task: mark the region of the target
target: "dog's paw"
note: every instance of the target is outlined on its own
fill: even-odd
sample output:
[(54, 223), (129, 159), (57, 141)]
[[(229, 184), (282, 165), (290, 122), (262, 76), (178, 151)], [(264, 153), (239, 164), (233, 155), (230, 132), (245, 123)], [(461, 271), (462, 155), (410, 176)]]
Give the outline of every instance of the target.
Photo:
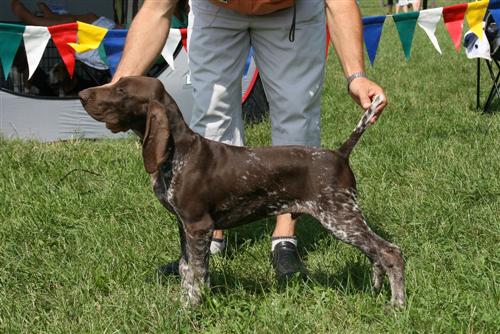
[(394, 299), (391, 299), (390, 306), (395, 309), (403, 309), (405, 307), (405, 303), (404, 299), (398, 298)]

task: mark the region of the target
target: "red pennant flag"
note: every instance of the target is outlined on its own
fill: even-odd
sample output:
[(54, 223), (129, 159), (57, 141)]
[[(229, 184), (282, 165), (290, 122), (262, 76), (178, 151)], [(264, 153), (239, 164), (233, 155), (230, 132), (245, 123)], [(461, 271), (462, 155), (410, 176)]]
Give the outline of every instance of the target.
[(185, 28), (181, 28), (180, 30), (182, 39), (181, 40), (184, 48), (187, 52), (187, 29)]
[(53, 26), (49, 26), (48, 29), (50, 33), (58, 51), (71, 77), (73, 76), (75, 65), (75, 50), (67, 44), (70, 43), (76, 43), (77, 41), (78, 24), (76, 22), (72, 23), (64, 24)]
[(468, 5), (467, 3), (463, 4), (460, 4), (449, 6), (443, 8), (443, 19), (446, 27), (449, 33), (455, 47), (457, 51), (460, 50), (463, 25), (464, 18)]

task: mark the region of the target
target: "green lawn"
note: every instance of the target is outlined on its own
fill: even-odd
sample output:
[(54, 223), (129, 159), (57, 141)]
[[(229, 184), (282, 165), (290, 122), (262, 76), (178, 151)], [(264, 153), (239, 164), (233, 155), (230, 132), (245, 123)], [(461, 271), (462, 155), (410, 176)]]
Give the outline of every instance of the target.
[[(299, 226), (300, 251), (311, 273), (311, 281), (284, 287), (277, 285), (269, 259), (271, 219), (228, 231), (229, 248), (224, 256), (212, 259), (211, 266), (212, 291), (206, 295), (204, 305), (194, 310), (181, 310), (178, 301), (180, 287), (178, 279), (157, 280), (155, 267), (178, 257), (178, 232), (173, 217), (163, 209), (153, 195), (141, 161), (140, 145), (136, 139), (91, 141), (83, 140), (45, 144), (0, 139), (0, 332), (166, 332), (240, 333), (423, 332), (498, 332), (500, 325), (500, 218), (500, 113), (484, 115), (475, 109), (475, 61), (468, 60), (462, 52), (456, 54), (441, 22), (437, 36), (445, 53), (440, 57), (422, 31), (417, 28), (411, 60), (406, 64), (392, 19), (385, 26), (375, 67), (369, 67), (369, 75), (386, 88), (390, 104), (377, 124), (368, 130), (352, 155), (352, 166), (357, 175), (361, 203), (369, 223), (376, 231), (402, 248), (406, 261), (408, 305), (404, 310), (394, 311), (386, 306), (391, 296), (387, 281), (381, 294), (372, 293), (370, 285), (370, 263), (359, 251), (335, 240), (310, 219), (303, 219)], [(360, 117), (360, 110), (347, 96), (338, 60), (331, 54), (323, 100), (323, 147), (335, 148), (346, 138)], [(269, 125), (265, 123), (247, 129), (248, 144), (254, 146), (270, 144)], [(362, 1), (364, 15), (385, 13), (378, 1)]]

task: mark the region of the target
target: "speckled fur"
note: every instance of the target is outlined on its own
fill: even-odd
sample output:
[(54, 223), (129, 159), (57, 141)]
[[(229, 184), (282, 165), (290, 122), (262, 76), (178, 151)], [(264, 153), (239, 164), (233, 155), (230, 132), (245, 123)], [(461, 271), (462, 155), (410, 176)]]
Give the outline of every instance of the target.
[(208, 262), (210, 238), (214, 229), (225, 229), (266, 217), (284, 213), (308, 214), (314, 217), (335, 237), (360, 249), (373, 262), (373, 283), (376, 290), (381, 287), (384, 273), (388, 274), (392, 296), (391, 303), (395, 306), (403, 306), (405, 302), (404, 273), (404, 262), (399, 248), (383, 239), (372, 231), (366, 223), (356, 199), (356, 182), (347, 158), (373, 117), (373, 110), (365, 113), (347, 141), (336, 151), (294, 146), (251, 148), (230, 146), (208, 140), (192, 132), (185, 123), (175, 102), (164, 90), (160, 82), (150, 78), (138, 77), (123, 79), (113, 86), (90, 89), (81, 94), (82, 102), (91, 116), (105, 123), (114, 132), (132, 129), (142, 138), (145, 167), (151, 177), (152, 186), (157, 197), (166, 208), (177, 215), (181, 240), (181, 253), (180, 272), (184, 300), (189, 304), (198, 304), (201, 300), (203, 287), (208, 285)]

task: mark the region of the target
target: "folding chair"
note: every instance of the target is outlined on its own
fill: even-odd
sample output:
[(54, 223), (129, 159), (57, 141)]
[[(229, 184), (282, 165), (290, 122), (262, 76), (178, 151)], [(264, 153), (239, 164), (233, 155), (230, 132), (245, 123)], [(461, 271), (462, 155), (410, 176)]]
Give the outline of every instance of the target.
[(482, 110), (485, 113), (491, 112), (491, 106), (494, 99), (496, 97), (500, 98), (500, 62), (499, 64), (500, 56), (500, 35), (499, 30), (490, 12), (488, 12), (484, 19), (485, 23), (485, 33), (490, 46), (490, 50), (491, 60), (477, 58), (477, 77), (476, 106), (478, 110), (481, 104), (480, 101), (481, 91), (480, 87), (481, 75), (481, 61), (485, 62), (487, 67), (490, 79), (492, 84), (487, 98)]
[[(499, 82), (500, 76), (500, 62), (496, 59), (492, 59), (492, 62), (485, 59), (481, 59), (477, 58), (477, 75), (476, 108), (480, 110), (481, 104), (480, 100), (481, 96), (481, 90), (480, 86), (481, 76), (481, 61), (485, 62), (487, 66), (489, 75), (492, 82), (492, 85), (485, 103), (483, 107), (483, 112), (487, 113), (491, 112), (490, 107), (496, 95), (500, 100), (500, 86)], [(493, 63), (496, 67), (496, 70), (493, 65)]]

